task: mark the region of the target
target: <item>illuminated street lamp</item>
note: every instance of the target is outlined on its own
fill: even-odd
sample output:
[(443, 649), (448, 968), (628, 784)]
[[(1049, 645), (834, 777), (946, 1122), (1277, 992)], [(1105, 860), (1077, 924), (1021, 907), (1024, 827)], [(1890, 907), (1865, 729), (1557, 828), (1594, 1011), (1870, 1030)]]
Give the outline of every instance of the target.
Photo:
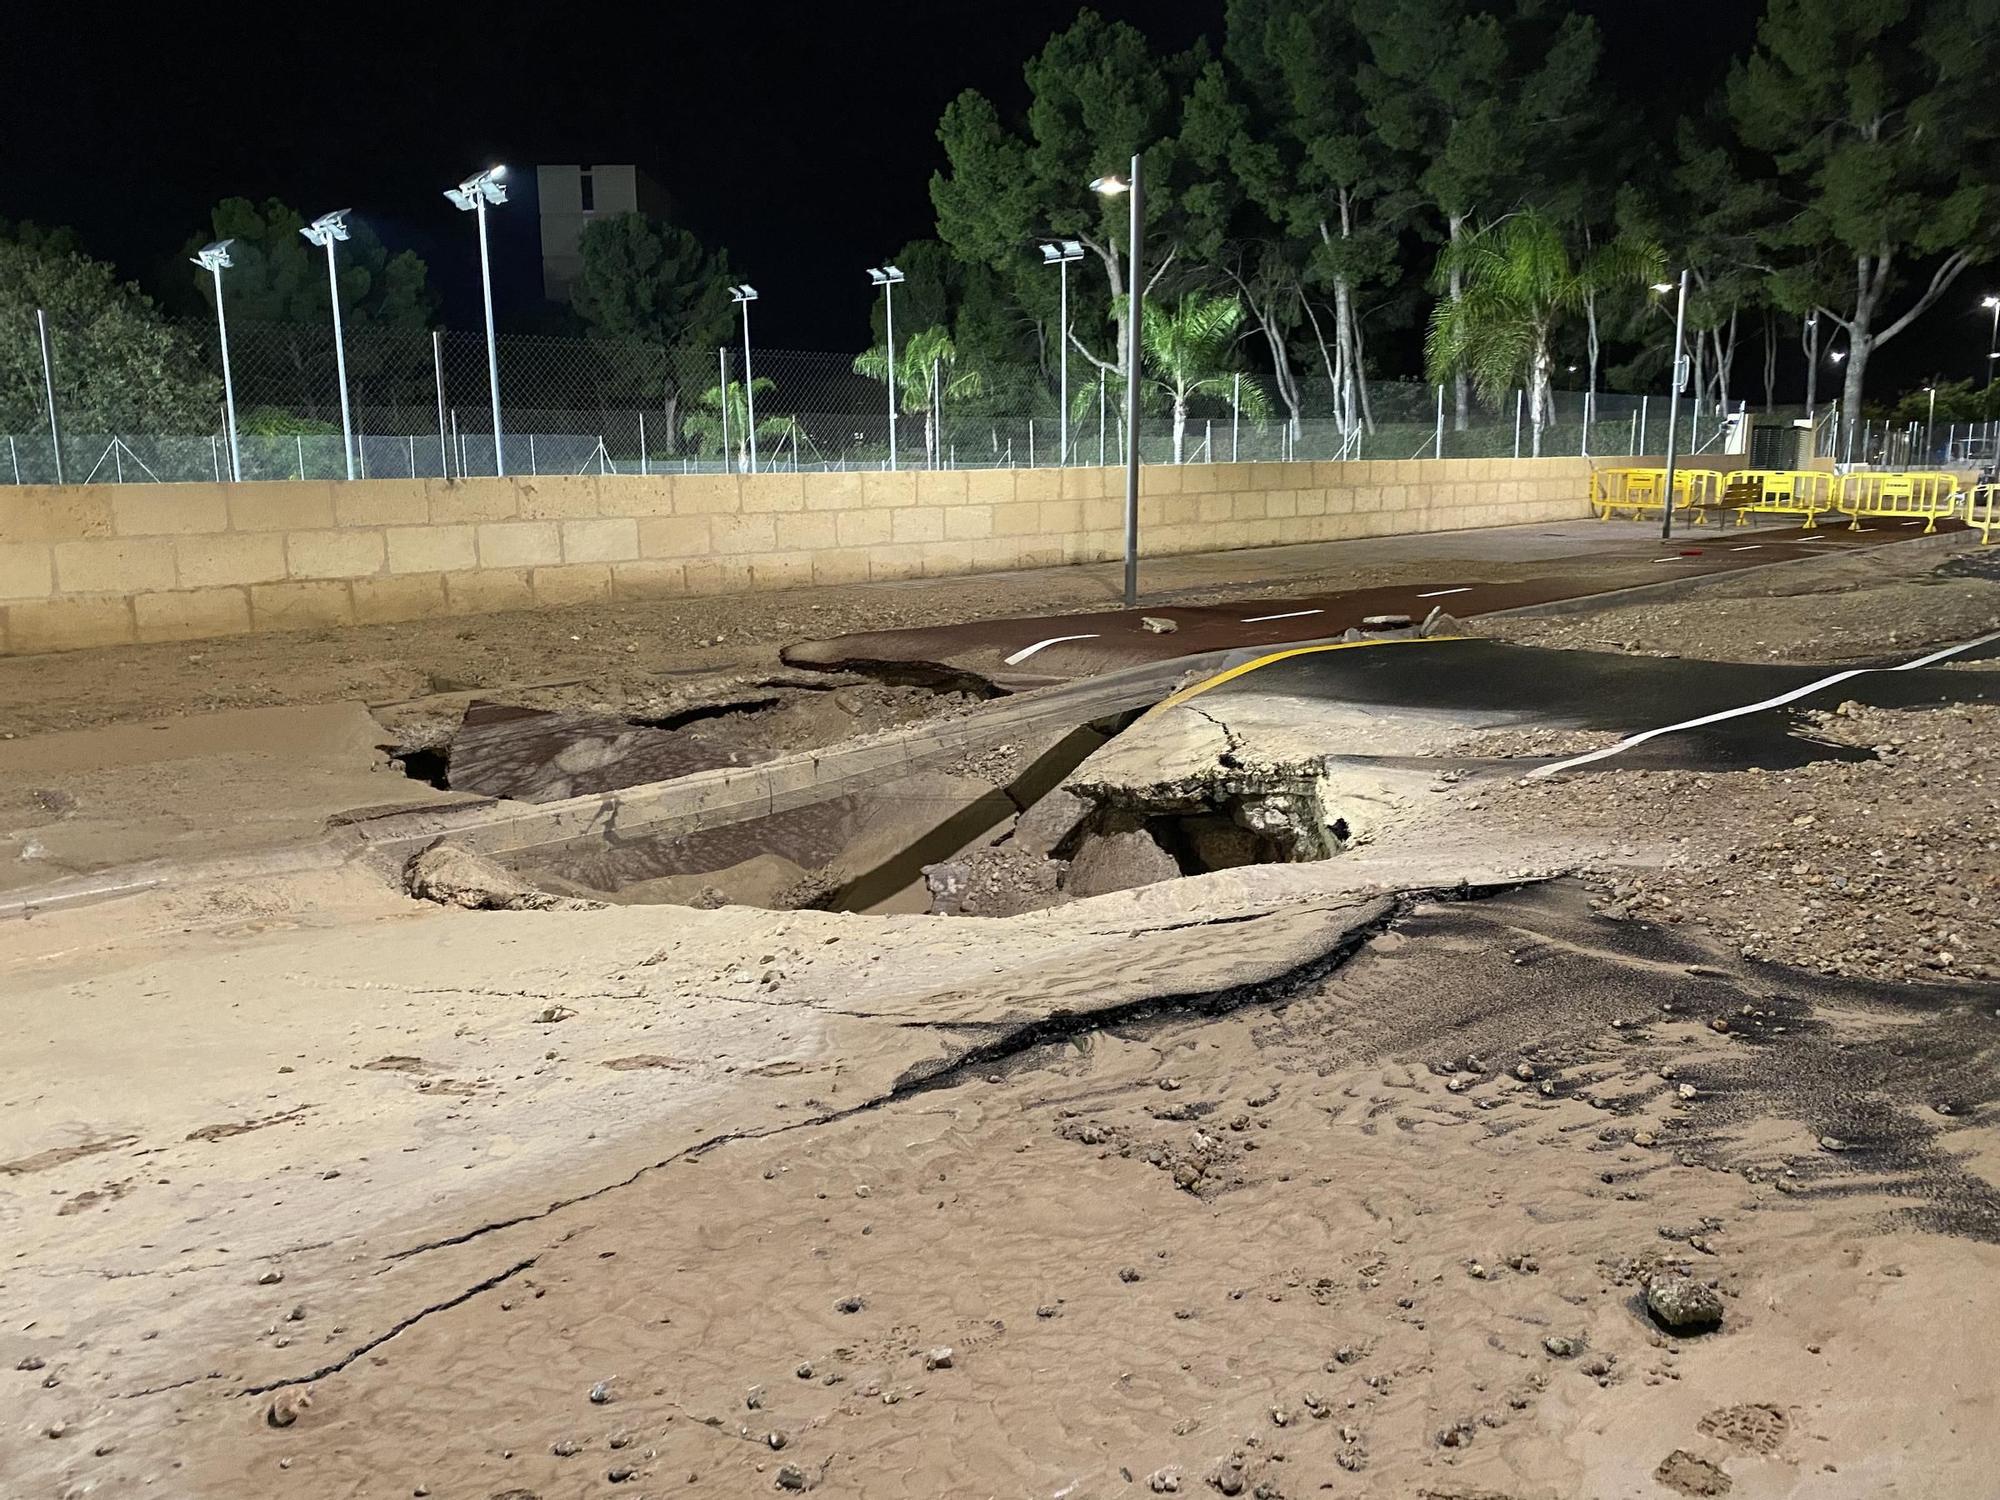
[[(1686, 381), (1687, 362), (1683, 352), (1685, 317), (1689, 285), (1689, 272), (1684, 267), (1678, 282), (1678, 299), (1675, 327), (1674, 353), (1669, 394), (1669, 415), (1666, 441), (1662, 538), (1670, 541), (1672, 536), (1678, 404), (1678, 397)], [(1662, 295), (1676, 290), (1674, 283), (1653, 284), (1652, 291)]]
[(886, 370), (889, 400), (889, 467), (894, 472), (898, 467), (897, 440), (897, 413), (895, 383), (893, 323), (893, 287), (906, 280), (905, 273), (892, 264), (886, 263), (880, 267), (872, 267), (867, 270), (872, 283), (883, 288), (885, 297), (885, 323), (887, 354)]
[(1081, 259), (1084, 252), (1079, 240), (1040, 243), (1039, 248), (1044, 264), (1058, 266), (1061, 285), (1059, 322), (1060, 410), (1059, 463), (1066, 467), (1069, 461), (1068, 424), (1069, 416), (1067, 366), (1068, 321), (1067, 272), (1069, 264)]
[(343, 448), (347, 480), (355, 479), (354, 444), (350, 414), (339, 291), (334, 244), (350, 238), (344, 217), (352, 210), (340, 209), (323, 215), (299, 231), (310, 244), (326, 248), (343, 434)]
[(1140, 381), (1144, 193), (1141, 156), (1136, 152), (1131, 159), (1128, 179), (1112, 174), (1097, 178), (1089, 184), (1091, 190), (1109, 198), (1129, 193), (1127, 347), (1125, 351), (1127, 449), (1126, 453), (1124, 599), (1128, 608), (1137, 604)]
[(749, 315), (749, 304), (760, 296), (754, 288), (746, 283), (729, 287), (731, 300), (742, 307), (744, 349), (745, 353), (746, 424), (748, 431), (749, 471), (755, 475), (758, 466), (757, 431), (754, 413), (754, 382), (752, 372)]
[(496, 475), (505, 476), (497, 363), (497, 353), (486, 215), (488, 205), (498, 206), (507, 202), (504, 165), (497, 165), (467, 178), (455, 188), (444, 190), (444, 195), (459, 209), (476, 213), (480, 251), (489, 371), (489, 386)]
[(222, 271), (234, 265), (229, 251), (233, 240), (227, 239), (207, 244), (191, 261), (210, 271), (214, 279), (215, 298), (225, 391), (225, 407), (232, 480), (240, 482), (242, 478), (232, 377), (223, 302)]

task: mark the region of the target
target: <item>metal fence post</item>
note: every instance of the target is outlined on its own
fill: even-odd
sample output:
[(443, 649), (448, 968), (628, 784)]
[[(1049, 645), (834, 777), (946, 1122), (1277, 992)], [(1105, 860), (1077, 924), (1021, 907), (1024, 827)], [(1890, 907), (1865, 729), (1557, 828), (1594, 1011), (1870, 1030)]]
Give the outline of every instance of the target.
[(1642, 394), (1638, 420), (1638, 446), (1635, 451), (1642, 456), (1646, 451), (1649, 397)]
[(1036, 467), (1036, 449), (1034, 420), (1031, 416), (1028, 420), (1027, 434), (1028, 438), (1028, 467)]
[(729, 449), (727, 354), (726, 348), (718, 348), (718, 362), (720, 377), (719, 389), (721, 400), (721, 445), (724, 468), (722, 472), (727, 472), (732, 465)]
[(414, 433), (407, 437), (409, 474), (413, 480), (416, 476), (414, 450), (415, 446)]
[(17, 486), (22, 483), (15, 439), (11, 434), (8, 440), (13, 473), (13, 480)]
[(642, 477), (649, 475), (649, 458), (647, 446), (645, 427), (645, 414), (642, 410), (638, 415), (638, 431), (640, 454), (640, 472)]
[(305, 469), (303, 455), (303, 443), (301, 434), (295, 434), (299, 473), (299, 477), (302, 482), (305, 477)]
[(1232, 462), (1237, 461), (1239, 449), (1241, 374), (1237, 373), (1233, 376), (1231, 433), (1232, 443)]
[[(459, 433), (455, 406), (450, 409), (450, 452), (456, 456), (459, 479), (465, 478), (464, 452)], [(451, 461), (448, 456), (446, 464), (446, 479), (451, 478)]]
[(59, 486), (64, 482), (61, 439), (53, 384), (52, 361), (52, 348), (45, 311), (37, 307), (36, 315), (41, 354), (44, 370), (48, 417), (54, 457), (55, 481)]
[(446, 426), (446, 409), (442, 362), (442, 330), (433, 330), (433, 348), (441, 471), (441, 477), (448, 480), (452, 477)]
[(534, 434), (530, 432), (528, 436), (530, 455), (530, 461), (531, 477), (538, 477), (537, 454)]
[(1105, 466), (1106, 454), (1106, 385), (1101, 371), (1099, 381), (1099, 452), (1098, 463), (1100, 467)]
[(1513, 438), (1513, 457), (1518, 460), (1520, 456), (1520, 450), (1524, 396), (1524, 392), (1517, 388), (1517, 396)]
[(1437, 387), (1437, 407), (1434, 456), (1441, 460), (1444, 429), (1444, 386), (1441, 382)]
[(220, 484), (219, 451), (218, 439), (212, 434), (210, 439), (211, 447), (212, 468), (215, 482)]

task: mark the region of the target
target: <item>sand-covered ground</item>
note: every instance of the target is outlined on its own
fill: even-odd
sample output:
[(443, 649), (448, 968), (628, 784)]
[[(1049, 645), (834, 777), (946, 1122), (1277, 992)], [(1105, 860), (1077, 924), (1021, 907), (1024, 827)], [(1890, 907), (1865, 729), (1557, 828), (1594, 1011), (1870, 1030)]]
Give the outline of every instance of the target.
[[(375, 865), (246, 868), (0, 926), (0, 1377), (14, 1382), (0, 1438), (0, 1495), (427, 1496), (509, 1500), (586, 1496), (1309, 1495), (1505, 1500), (1680, 1496), (1986, 1497), (2000, 1459), (1991, 1330), (2000, 1314), (2000, 858), (1987, 703), (1916, 711), (1840, 707), (1800, 726), (1847, 754), (1780, 771), (1601, 771), (1526, 782), (1519, 761), (1600, 748), (1602, 733), (1430, 724), (1421, 759), (1369, 740), (1327, 747), (1389, 758), (1336, 776), (1364, 835), (1331, 861), (1225, 869), (992, 920), (629, 904), (590, 910), (463, 911), (415, 900)], [(333, 708), (317, 730), (231, 765), (193, 754), (165, 780), (143, 745), (80, 778), (46, 735), (18, 742), (34, 778), (0, 809), (85, 864), (116, 856), (121, 788), (152, 786), (171, 807), (128, 831), (156, 853), (198, 853), (205, 816), (221, 849), (307, 839), (343, 804), (447, 797), (393, 772), (366, 726)], [(1863, 595), (1903, 599), (1898, 645), (1964, 638), (1991, 583), (1926, 561), (1892, 577), (1777, 604), (1828, 621), (1825, 649), (1859, 641)], [(1609, 632), (1642, 651), (1732, 635), (1691, 599), (1649, 635), (1624, 620)], [(1256, 746), (1205, 718), (1176, 747), (1175, 772)], [(226, 826), (231, 787), (285, 804), (259, 828)], [(1154, 724), (1111, 743), (1108, 765), (1141, 765)], [(76, 685), (43, 700), (44, 728), (85, 712)]]

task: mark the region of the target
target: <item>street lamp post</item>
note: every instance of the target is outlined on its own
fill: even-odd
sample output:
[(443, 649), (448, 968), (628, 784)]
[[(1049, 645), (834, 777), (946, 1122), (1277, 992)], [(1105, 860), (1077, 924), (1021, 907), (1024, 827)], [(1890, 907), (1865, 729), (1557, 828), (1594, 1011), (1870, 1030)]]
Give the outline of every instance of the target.
[(504, 165), (496, 165), (464, 180), (457, 188), (444, 190), (444, 194), (460, 211), (470, 211), (476, 214), (480, 250), (489, 371), (489, 386), (496, 475), (505, 476), (494, 316), (486, 212), (489, 205), (497, 206), (507, 202)]
[(208, 244), (192, 259), (193, 263), (210, 271), (214, 279), (215, 298), (221, 356), (225, 387), (225, 408), (232, 480), (240, 482), (242, 478), (233, 385), (223, 301), (222, 271), (234, 264), (229, 250), (233, 241), (226, 239)]
[(1053, 264), (1059, 268), (1060, 284), (1059, 337), (1059, 434), (1059, 465), (1068, 466), (1069, 436), (1067, 334), (1067, 274), (1069, 264), (1082, 258), (1084, 252), (1078, 240), (1065, 240), (1057, 242), (1043, 242), (1039, 247), (1044, 265)]
[(1131, 158), (1129, 179), (1111, 175), (1093, 180), (1091, 189), (1106, 196), (1129, 194), (1127, 347), (1125, 353), (1127, 450), (1126, 454), (1124, 600), (1128, 608), (1137, 604), (1139, 456), (1140, 378), (1144, 194), (1141, 157), (1137, 152)]
[(883, 266), (869, 268), (868, 273), (872, 283), (883, 288), (885, 297), (885, 325), (887, 356), (886, 372), (889, 401), (889, 468), (894, 472), (898, 467), (897, 438), (897, 414), (895, 380), (893, 322), (893, 286), (906, 280), (904, 272), (892, 264), (886, 262)]
[[(1670, 382), (1665, 458), (1662, 539), (1671, 541), (1676, 455), (1678, 397), (1685, 380), (1684, 331), (1690, 272), (1684, 268), (1679, 278), (1673, 361)], [(1654, 285), (1653, 290), (1662, 294), (1675, 289), (1672, 284), (1662, 283)]]
[(729, 287), (731, 297), (742, 309), (745, 363), (746, 419), (750, 473), (755, 474), (758, 469), (757, 430), (754, 412), (754, 384), (751, 361), (749, 304), (760, 296), (753, 287), (746, 283)]
[(352, 210), (342, 209), (326, 213), (299, 231), (309, 243), (326, 248), (342, 425), (346, 479), (355, 479), (354, 446), (344, 354), (344, 342), (337, 270), (334, 245), (349, 238), (345, 217)]
[(1929, 400), (1925, 431), (1924, 458), (1926, 465), (1934, 461), (1935, 456), (1934, 445), (1934, 426), (1936, 399), (1936, 386), (1927, 387)]

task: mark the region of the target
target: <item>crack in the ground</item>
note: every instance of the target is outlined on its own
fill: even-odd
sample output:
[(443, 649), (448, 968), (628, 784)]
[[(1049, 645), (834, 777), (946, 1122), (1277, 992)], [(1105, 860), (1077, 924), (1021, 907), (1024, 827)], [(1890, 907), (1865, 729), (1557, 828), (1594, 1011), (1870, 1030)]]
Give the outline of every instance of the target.
[[(830, 1125), (949, 1085), (966, 1072), (1107, 1027), (1141, 1025), (1189, 1013), (1212, 1019), (1255, 1004), (1282, 1004), (1318, 984), (1349, 961), (1368, 941), (1395, 926), (1421, 901), (1485, 900), (1537, 882), (1517, 881), (1491, 885), (1411, 889), (1378, 898), (1353, 921), (1344, 924), (1331, 944), (1310, 958), (1267, 979), (1213, 990), (1145, 998), (1085, 1012), (1062, 1010), (1010, 1028), (989, 1041), (933, 1063), (913, 1065), (882, 1094), (849, 1107), (769, 1128), (721, 1132), (591, 1191), (553, 1202), (544, 1209), (477, 1226), (462, 1233), (390, 1253), (387, 1259), (395, 1263), (432, 1250), (465, 1244), (488, 1234), (543, 1219), (575, 1205), (618, 1191), (653, 1172), (737, 1141), (766, 1139), (796, 1130)], [(542, 1250), (458, 1293), (408, 1316), (342, 1358), (311, 1373), (243, 1388), (237, 1395), (257, 1395), (326, 1378), (431, 1315), (459, 1305), (538, 1263)]]
[[(534, 1210), (389, 1253), (384, 1259), (397, 1263), (430, 1251), (462, 1245), (486, 1235), (533, 1222), (631, 1185), (645, 1175), (740, 1140), (760, 1140), (797, 1130), (839, 1123), (857, 1115), (948, 1084), (959, 1073), (1109, 1025), (1130, 1025), (1189, 1011), (1215, 1017), (1263, 1000), (1281, 1000), (1318, 981), (1345, 963), (1364, 942), (1393, 925), (1420, 901), (1480, 899), (1512, 891), (1532, 881), (1449, 889), (1418, 888), (1377, 899), (1375, 913), (1343, 928), (1340, 939), (1312, 959), (1269, 979), (1223, 989), (1145, 998), (1118, 1005), (1082, 1011), (1058, 1010), (1035, 1020), (1009, 1025), (992, 1039), (932, 1063), (913, 1065), (884, 1093), (856, 1105), (767, 1128), (723, 1132), (639, 1167), (623, 1178)], [(915, 1024), (961, 1030), (981, 1024), (974, 1022)]]
[(310, 1373), (242, 1388), (235, 1395), (252, 1397), (287, 1387), (314, 1382), (340, 1372), (358, 1359), (433, 1314), (451, 1309), (501, 1284), (535, 1265), (541, 1256), (539, 1252), (448, 1298), (429, 1305), (397, 1322), (384, 1332), (357, 1347), (341, 1358)]
[(1218, 759), (1226, 768), (1238, 765), (1237, 754), (1244, 746), (1240, 736), (1221, 719), (1190, 701), (1179, 705), (1209, 722), (1225, 736), (1225, 749)]

